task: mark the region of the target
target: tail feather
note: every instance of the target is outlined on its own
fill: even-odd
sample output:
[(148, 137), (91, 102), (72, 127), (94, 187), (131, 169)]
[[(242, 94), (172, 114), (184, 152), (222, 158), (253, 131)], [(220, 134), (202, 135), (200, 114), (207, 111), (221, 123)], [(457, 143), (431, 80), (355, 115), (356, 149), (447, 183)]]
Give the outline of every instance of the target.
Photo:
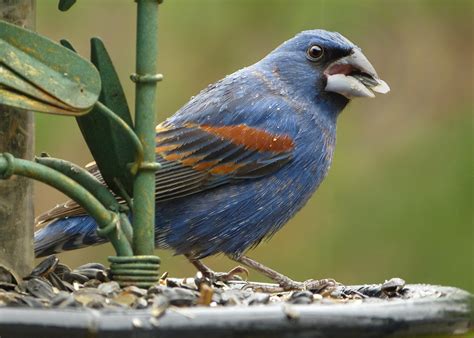
[(89, 216), (75, 216), (55, 220), (35, 232), (34, 241), (35, 257), (41, 257), (64, 251), (78, 249), (87, 246), (104, 243), (106, 240), (98, 236), (96, 232), (97, 225), (93, 218)]

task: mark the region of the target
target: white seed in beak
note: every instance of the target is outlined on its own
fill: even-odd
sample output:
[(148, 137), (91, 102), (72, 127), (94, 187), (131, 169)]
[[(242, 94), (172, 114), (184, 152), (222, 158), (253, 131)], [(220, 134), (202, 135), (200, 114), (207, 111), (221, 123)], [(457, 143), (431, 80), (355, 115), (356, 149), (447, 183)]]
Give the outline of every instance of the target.
[(379, 84), (371, 88), (371, 90), (376, 92), (378, 93), (385, 94), (389, 92), (390, 90), (390, 88), (386, 82), (380, 79), (376, 79), (376, 80), (378, 83)]
[[(325, 88), (326, 91), (335, 92), (341, 94), (350, 99), (354, 97), (368, 97), (372, 98), (375, 97), (374, 93), (358, 80), (351, 76), (347, 76), (343, 74), (336, 74), (327, 76), (327, 84)], [(384, 83), (387, 87), (389, 86)]]

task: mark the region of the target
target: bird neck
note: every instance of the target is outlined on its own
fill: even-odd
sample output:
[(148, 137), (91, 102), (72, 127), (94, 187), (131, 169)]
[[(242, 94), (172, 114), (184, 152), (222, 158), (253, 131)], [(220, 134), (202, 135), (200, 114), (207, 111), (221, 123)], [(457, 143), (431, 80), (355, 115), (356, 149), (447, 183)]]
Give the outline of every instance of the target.
[(331, 125), (335, 125), (337, 118), (342, 111), (347, 105), (350, 101), (345, 97), (337, 93), (322, 91), (320, 91), (312, 97), (312, 103), (315, 106), (319, 116), (326, 121), (327, 124)]
[(318, 100), (305, 106), (308, 108), (298, 115), (300, 130), (296, 141), (297, 147), (295, 154), (295, 158), (294, 165), (301, 168), (305, 168), (301, 178), (307, 183), (307, 192), (312, 193), (320, 184), (326, 175), (331, 165), (336, 143), (336, 127), (337, 117), (345, 105), (344, 102), (338, 104), (324, 100)]

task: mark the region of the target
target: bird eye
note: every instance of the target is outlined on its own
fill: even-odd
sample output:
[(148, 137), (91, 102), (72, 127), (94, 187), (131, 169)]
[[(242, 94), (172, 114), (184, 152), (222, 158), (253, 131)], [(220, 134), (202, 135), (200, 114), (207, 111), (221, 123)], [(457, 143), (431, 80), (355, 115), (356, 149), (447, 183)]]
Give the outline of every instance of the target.
[(307, 49), (307, 56), (310, 61), (317, 61), (321, 59), (324, 54), (324, 52), (323, 48), (318, 45), (313, 45)]

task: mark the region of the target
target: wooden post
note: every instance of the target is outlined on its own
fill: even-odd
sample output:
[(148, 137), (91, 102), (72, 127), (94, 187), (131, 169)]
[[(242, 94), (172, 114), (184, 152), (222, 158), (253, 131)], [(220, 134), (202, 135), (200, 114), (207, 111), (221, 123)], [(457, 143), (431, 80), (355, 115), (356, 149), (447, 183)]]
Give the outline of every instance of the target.
[[(34, 214), (33, 203), (33, 182), (25, 177), (14, 176), (7, 180), (0, 180), (0, 264), (11, 270), (15, 271), (17, 275), (23, 276), (29, 273), (32, 268), (34, 255), (33, 250)], [(0, 153), (7, 152), (19, 158), (32, 159), (34, 144), (34, 117), (32, 112), (18, 111), (12, 108), (0, 106)], [(0, 19), (30, 29), (35, 29), (35, 0), (0, 0)]]

